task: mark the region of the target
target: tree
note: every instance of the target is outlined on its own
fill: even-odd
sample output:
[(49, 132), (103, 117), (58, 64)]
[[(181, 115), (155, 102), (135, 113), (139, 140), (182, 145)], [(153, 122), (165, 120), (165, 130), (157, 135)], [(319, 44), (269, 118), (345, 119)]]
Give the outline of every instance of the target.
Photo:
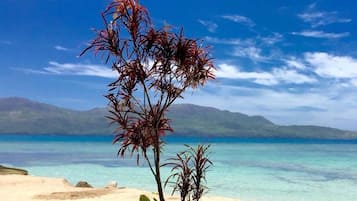
[[(168, 25), (158, 29), (153, 26), (147, 9), (140, 4), (138, 0), (113, 0), (102, 14), (103, 21), (105, 26), (104, 30), (96, 30), (97, 36), (91, 43), (89, 47), (84, 50), (82, 54), (90, 50), (94, 50), (95, 54), (102, 52), (105, 57), (106, 63), (112, 62), (112, 67), (118, 76), (116, 80), (109, 84), (109, 91), (106, 97), (109, 101), (110, 118), (114, 124), (119, 125), (112, 143), (120, 144), (118, 155), (123, 156), (129, 151), (132, 156), (135, 152), (138, 163), (140, 156), (145, 159), (156, 181), (160, 201), (164, 201), (160, 170), (160, 156), (163, 146), (162, 138), (167, 131), (173, 131), (170, 125), (170, 121), (166, 116), (166, 112), (177, 98), (182, 98), (185, 90), (203, 85), (210, 79), (214, 79), (214, 66), (208, 54), (207, 47), (202, 46), (201, 41), (185, 37), (183, 29), (178, 33), (173, 32)], [(147, 153), (152, 151), (152, 157)]]

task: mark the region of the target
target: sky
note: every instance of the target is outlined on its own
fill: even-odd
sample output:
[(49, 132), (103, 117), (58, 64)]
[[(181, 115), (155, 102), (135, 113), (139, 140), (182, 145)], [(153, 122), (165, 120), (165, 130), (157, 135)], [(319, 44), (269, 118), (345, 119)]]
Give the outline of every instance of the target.
[[(177, 32), (183, 26), (186, 36), (203, 40), (205, 45), (209, 45), (216, 69), (216, 80), (209, 82), (205, 87), (185, 93), (185, 98), (176, 103), (190, 103), (253, 115), (262, 115), (275, 123), (285, 125), (297, 124), (327, 126), (350, 130), (357, 130), (357, 11), (357, 1), (351, 0), (339, 1), (335, 0), (297, 1), (275, 0), (234, 0), (158, 1), (140, 0), (141, 4), (148, 8), (153, 22), (157, 28), (169, 23)], [(28, 0), (24, 1), (12, 0), (0, 0), (0, 97), (18, 96), (71, 109), (82, 110), (105, 106), (107, 102), (103, 96), (107, 91), (107, 85), (115, 78), (115, 74), (100, 56), (95, 57), (91, 52), (79, 58), (80, 53), (95, 36), (92, 30), (103, 28), (100, 15), (110, 0)]]

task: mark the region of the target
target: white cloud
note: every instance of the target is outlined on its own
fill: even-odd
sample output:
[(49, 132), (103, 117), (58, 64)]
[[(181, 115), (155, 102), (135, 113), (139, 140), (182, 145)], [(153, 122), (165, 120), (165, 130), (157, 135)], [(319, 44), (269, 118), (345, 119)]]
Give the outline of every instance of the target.
[(240, 71), (238, 67), (224, 63), (217, 66), (219, 67), (218, 69), (216, 73), (215, 73), (217, 77), (223, 78), (236, 79), (273, 79), (272, 75), (268, 73), (264, 72), (244, 72)]
[(279, 33), (273, 33), (273, 35), (272, 36), (260, 37), (259, 38), (262, 42), (269, 45), (273, 45), (278, 42), (282, 41), (283, 37), (283, 35)]
[[(237, 38), (220, 38), (207, 36), (203, 38), (207, 42), (212, 44), (227, 45), (231, 45), (235, 47), (229, 47), (229, 52), (227, 53), (231, 56), (246, 58), (250, 59), (254, 62), (267, 62), (276, 57), (280, 57), (280, 54), (274, 54), (273, 50), (271, 50), (269, 55), (263, 55), (263, 50), (259, 47), (265, 45), (263, 44), (272, 45), (282, 40), (282, 35), (278, 33), (274, 33), (272, 36), (264, 37), (259, 37), (243, 39)], [(258, 45), (257, 43), (258, 40)]]
[(251, 46), (255, 45), (257, 41), (262, 41), (260, 42), (269, 45), (273, 45), (283, 40), (283, 35), (282, 35), (278, 33), (273, 33), (273, 35), (267, 36), (259, 36), (256, 38), (249, 38), (245, 39), (237, 38), (220, 38), (208, 36), (204, 37), (204, 38), (207, 42), (217, 44), (234, 45)]
[(58, 45), (57, 45), (53, 47), (55, 48), (55, 49), (59, 51), (68, 51), (71, 49)]
[(349, 32), (335, 33), (331, 33), (322, 31), (308, 30), (303, 30), (305, 31), (297, 32), (293, 32), (290, 34), (303, 36), (307, 37), (320, 38), (335, 39), (349, 36), (350, 34)]
[(215, 23), (211, 21), (202, 20), (198, 20), (199, 23), (206, 27), (209, 32), (214, 33), (218, 27), (219, 26)]
[(103, 65), (85, 64), (83, 64), (77, 63), (78, 64), (70, 63), (59, 63), (54, 61), (50, 61), (49, 66), (39, 70), (35, 69), (20, 69), (20, 70), (31, 73), (42, 74), (46, 74), (67, 75), (89, 76), (108, 78), (115, 78), (118, 76), (117, 75), (112, 69), (107, 67)]
[(317, 81), (315, 78), (307, 76), (303, 74), (299, 73), (295, 70), (293, 70), (282, 67), (283, 68), (274, 68), (272, 73), (276, 79), (277, 79), (286, 83), (302, 84), (307, 83), (316, 83)]
[(290, 67), (296, 68), (297, 69), (301, 69), (301, 70), (306, 68), (305, 64), (301, 61), (298, 59), (294, 57), (290, 57), (290, 58), (284, 60), (285, 63)]
[(351, 19), (347, 18), (341, 18), (337, 16), (337, 12), (327, 12), (313, 11), (311, 10), (316, 6), (309, 8), (310, 9), (306, 12), (298, 14), (298, 17), (304, 21), (305, 22), (310, 23), (313, 28), (330, 24), (337, 23), (348, 23), (352, 21)]
[(235, 47), (233, 52), (232, 53), (233, 56), (243, 57), (248, 58), (254, 61), (255, 62), (261, 62), (266, 61), (270, 58), (264, 56), (260, 53), (263, 51), (259, 48), (253, 46), (249, 46), (247, 47)]
[(224, 15), (220, 17), (222, 17), (222, 18), (238, 23), (246, 25), (251, 27), (256, 25), (255, 24), (250, 18), (244, 16), (238, 15)]
[(278, 68), (274, 68), (271, 72), (247, 72), (241, 71), (238, 67), (224, 63), (219, 65), (218, 64), (218, 68), (215, 74), (218, 78), (237, 79), (247, 80), (251, 80), (255, 83), (268, 86), (276, 85), (282, 82), (284, 83), (301, 84), (310, 83), (314, 83), (318, 81), (316, 79), (297, 72), (297, 71), (285, 68), (285, 67)]
[(312, 53), (306, 53), (305, 52), (304, 57), (307, 63), (309, 63), (315, 72), (319, 75), (323, 77), (332, 78), (357, 78), (357, 59), (354, 58), (349, 56), (337, 56), (323, 52), (314, 52)]
[(243, 40), (236, 38), (227, 39), (223, 38), (219, 38), (206, 36), (205, 38), (204, 36), (204, 40), (205, 40), (210, 43), (218, 44), (235, 45), (240, 45), (245, 44), (243, 45), (249, 44), (253, 44), (253, 41), (251, 40)]

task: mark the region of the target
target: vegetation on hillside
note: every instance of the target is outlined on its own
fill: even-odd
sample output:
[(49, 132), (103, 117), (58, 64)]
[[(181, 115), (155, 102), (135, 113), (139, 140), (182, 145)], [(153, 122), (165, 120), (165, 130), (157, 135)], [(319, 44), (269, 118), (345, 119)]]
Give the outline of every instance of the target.
[[(168, 118), (172, 120), (174, 131), (173, 135), (188, 136), (196, 135), (205, 136), (251, 137), (264, 137), (305, 138), (328, 139), (357, 139), (357, 132), (345, 131), (333, 128), (314, 126), (280, 126), (273, 123), (261, 116), (250, 116), (240, 113), (219, 110), (215, 108), (199, 106), (190, 104), (177, 104), (172, 106), (168, 112)], [(0, 101), (0, 133), (5, 134), (10, 134), (14, 133), (27, 134), (89, 134), (110, 135), (112, 132), (112, 128), (108, 127), (109, 123), (104, 116), (108, 115), (106, 108), (98, 108), (86, 111), (76, 111), (57, 107), (46, 104), (34, 102), (23, 98), (2, 98)]]

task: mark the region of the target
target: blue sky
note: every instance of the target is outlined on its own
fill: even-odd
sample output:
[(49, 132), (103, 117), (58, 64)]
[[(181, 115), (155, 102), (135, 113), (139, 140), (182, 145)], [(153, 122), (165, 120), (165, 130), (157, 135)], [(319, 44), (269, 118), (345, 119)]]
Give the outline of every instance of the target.
[[(165, 22), (173, 25), (175, 31), (184, 26), (186, 35), (196, 38), (202, 38), (206, 44), (211, 46), (211, 51), (217, 70), (217, 79), (203, 88), (185, 94), (185, 99), (177, 102), (210, 106), (232, 111), (242, 112), (251, 115), (262, 115), (278, 124), (309, 124), (334, 127), (352, 130), (357, 130), (357, 40), (356, 31), (357, 26), (356, 1), (351, 0), (339, 1), (320, 0), (314, 1), (253, 0), (249, 1), (238, 0), (234, 1), (228, 0), (214, 1), (206, 0), (156, 1), (142, 0), (141, 3), (147, 7), (156, 26), (162, 26)], [(95, 57), (90, 53), (82, 57), (77, 57), (94, 35), (90, 28), (102, 28), (100, 13), (109, 1), (93, 0), (28, 0), (24, 1), (2, 0), (0, 4), (0, 97), (19, 96), (68, 108), (84, 110), (105, 105), (106, 85), (112, 81), (115, 74), (110, 70), (110, 66), (104, 64), (100, 57)]]

